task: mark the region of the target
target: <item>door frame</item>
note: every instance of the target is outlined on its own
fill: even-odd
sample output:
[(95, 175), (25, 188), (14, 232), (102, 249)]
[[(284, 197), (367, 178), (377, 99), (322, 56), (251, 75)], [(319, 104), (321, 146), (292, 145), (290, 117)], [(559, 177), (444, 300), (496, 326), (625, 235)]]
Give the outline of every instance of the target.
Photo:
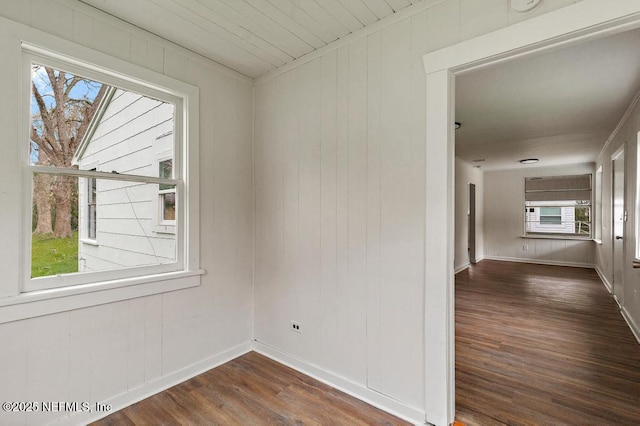
[(476, 218), (476, 208), (477, 204), (476, 195), (476, 183), (469, 182), (467, 185), (468, 191), (467, 203), (468, 207), (467, 227), (468, 259), (469, 264), (475, 264), (477, 261), (477, 257), (476, 250), (477, 246), (476, 237), (477, 237), (476, 230), (477, 219)]
[[(627, 206), (626, 199), (626, 145), (625, 141), (611, 156), (611, 197), (612, 201), (611, 206), (611, 222), (612, 268), (611, 293), (619, 307), (623, 306), (622, 305), (623, 300), (619, 300), (616, 294), (616, 273), (615, 239), (616, 235), (615, 226), (615, 170), (614, 163), (621, 155), (625, 155), (623, 162), (623, 172), (624, 176), (623, 185), (623, 211), (626, 211)], [(626, 245), (623, 239), (622, 244), (622, 250), (621, 259), (623, 264), (621, 278), (623, 293), (626, 278), (626, 274), (624, 265), (624, 261), (626, 257)], [(623, 218), (623, 238), (626, 236), (626, 222)]]
[(455, 418), (455, 404), (454, 247), (455, 195), (454, 180), (455, 160), (454, 149), (455, 74), (524, 56), (560, 48), (597, 38), (640, 27), (640, 3), (636, 0), (619, 0), (612, 2), (597, 0), (582, 1), (499, 30), (423, 55), (426, 78), (426, 171), (424, 303), (424, 399), (425, 421), (437, 425), (449, 425)]

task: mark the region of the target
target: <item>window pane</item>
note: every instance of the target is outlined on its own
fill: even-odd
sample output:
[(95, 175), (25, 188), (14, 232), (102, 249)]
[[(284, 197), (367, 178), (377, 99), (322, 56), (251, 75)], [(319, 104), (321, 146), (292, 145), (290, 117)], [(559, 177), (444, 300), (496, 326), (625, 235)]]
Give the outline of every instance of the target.
[[(159, 155), (174, 157), (174, 117), (175, 105), (170, 103), (52, 68), (34, 64), (32, 68), (31, 124), (30, 159), (32, 164), (84, 170), (95, 170), (104, 172), (159, 177), (159, 170), (155, 165)], [(61, 122), (57, 117), (65, 117)]]
[[(170, 159), (159, 162), (159, 177), (163, 178), (167, 178), (169, 179), (173, 178), (173, 160)], [(165, 184), (160, 184), (160, 190), (164, 190), (169, 189), (173, 186)]]
[(162, 194), (162, 207), (163, 215), (162, 219), (165, 221), (175, 221), (175, 192), (170, 192), (168, 193)]
[[(87, 271), (101, 271), (172, 263), (176, 263), (176, 234), (158, 233), (155, 228), (158, 205), (157, 201), (158, 185), (131, 181), (120, 181), (104, 179), (82, 178), (34, 173), (34, 190), (33, 194), (34, 210), (39, 219), (34, 220), (31, 255), (32, 265), (31, 276), (36, 277)], [(47, 216), (53, 228), (48, 232), (41, 232), (36, 224)], [(38, 180), (48, 180), (49, 187), (37, 185)], [(96, 234), (93, 238), (88, 233), (92, 228)]]

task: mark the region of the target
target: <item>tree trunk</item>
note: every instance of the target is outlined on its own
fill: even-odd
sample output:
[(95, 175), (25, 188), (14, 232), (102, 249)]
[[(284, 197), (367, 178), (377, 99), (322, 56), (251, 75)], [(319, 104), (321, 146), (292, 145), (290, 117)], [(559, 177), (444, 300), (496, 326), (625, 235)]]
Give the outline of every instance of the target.
[(53, 233), (52, 222), (51, 195), (51, 176), (47, 174), (43, 174), (39, 173), (34, 175), (33, 182), (33, 197), (37, 210), (37, 222), (34, 233), (42, 235)]
[(54, 195), (56, 202), (56, 210), (54, 230), (54, 236), (60, 238), (67, 238), (72, 236), (72, 217), (72, 197), (75, 181), (73, 177), (60, 175), (56, 177), (56, 183), (54, 187)]

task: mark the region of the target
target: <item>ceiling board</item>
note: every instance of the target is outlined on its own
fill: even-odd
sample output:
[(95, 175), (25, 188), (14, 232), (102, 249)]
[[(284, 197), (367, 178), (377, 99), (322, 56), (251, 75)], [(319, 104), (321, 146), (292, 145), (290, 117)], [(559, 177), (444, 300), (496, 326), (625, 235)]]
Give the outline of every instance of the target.
[(182, 46), (203, 56), (253, 78), (263, 75), (281, 66), (393, 14), (398, 11), (423, 0), (319, 0), (92, 0), (79, 0), (85, 3)]

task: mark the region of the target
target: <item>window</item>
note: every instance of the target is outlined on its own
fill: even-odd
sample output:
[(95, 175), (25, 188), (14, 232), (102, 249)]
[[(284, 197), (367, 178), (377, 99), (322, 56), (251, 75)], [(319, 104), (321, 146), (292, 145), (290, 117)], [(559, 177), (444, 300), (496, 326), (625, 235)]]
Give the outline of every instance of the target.
[[(87, 185), (87, 211), (86, 230), (87, 238), (91, 240), (96, 240), (97, 207), (96, 199), (97, 189), (97, 179), (93, 178), (86, 179)], [(96, 171), (96, 169), (92, 169), (92, 171)]]
[(541, 224), (547, 224), (562, 225), (562, 207), (541, 207), (539, 215)]
[[(159, 204), (160, 208), (159, 221), (161, 225), (171, 225), (175, 223), (175, 214), (176, 198), (175, 185), (159, 184), (159, 194), (160, 202)], [(159, 162), (159, 176), (163, 178), (171, 178), (172, 174), (173, 160), (170, 159)]]
[(546, 234), (556, 234), (589, 238), (591, 234), (591, 174), (581, 175), (546, 177), (535, 177), (525, 178), (525, 231), (527, 235)]
[(594, 239), (600, 243), (602, 236), (602, 165), (600, 165), (596, 172), (595, 177), (595, 218)]
[[(193, 152), (184, 151), (190, 144), (184, 138), (193, 127), (185, 129), (189, 117), (185, 102), (193, 109), (194, 98), (187, 99), (183, 93), (80, 63), (26, 48), (24, 52), (29, 76), (29, 134), (26, 175), (31, 187), (32, 222), (29, 227), (29, 251), (25, 255), (25, 280), (21, 289), (26, 292), (85, 284), (89, 284), (189, 270), (199, 257), (188, 258), (187, 250), (196, 251), (197, 238), (186, 228), (186, 223), (194, 223), (196, 200), (187, 200), (183, 195), (190, 176), (187, 166), (193, 163)], [(170, 232), (157, 232), (158, 219)], [(156, 159), (161, 152), (164, 157), (158, 164)]]

